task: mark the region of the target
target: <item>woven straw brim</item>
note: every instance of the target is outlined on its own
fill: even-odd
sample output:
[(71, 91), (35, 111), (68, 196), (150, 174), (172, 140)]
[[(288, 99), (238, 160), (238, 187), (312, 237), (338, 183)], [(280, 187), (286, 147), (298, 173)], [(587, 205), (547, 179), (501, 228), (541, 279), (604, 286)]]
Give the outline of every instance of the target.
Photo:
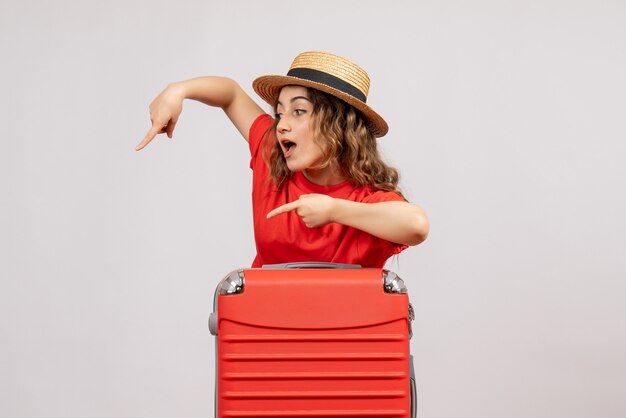
[(274, 75), (268, 75), (257, 78), (253, 82), (253, 88), (260, 97), (273, 107), (277, 99), (280, 91), (284, 86), (291, 85), (295, 85), (313, 88), (332, 95), (351, 105), (361, 113), (366, 121), (368, 128), (375, 137), (383, 137), (388, 131), (388, 125), (384, 119), (369, 106), (365, 103), (348, 94), (327, 85), (300, 78), (290, 76)]

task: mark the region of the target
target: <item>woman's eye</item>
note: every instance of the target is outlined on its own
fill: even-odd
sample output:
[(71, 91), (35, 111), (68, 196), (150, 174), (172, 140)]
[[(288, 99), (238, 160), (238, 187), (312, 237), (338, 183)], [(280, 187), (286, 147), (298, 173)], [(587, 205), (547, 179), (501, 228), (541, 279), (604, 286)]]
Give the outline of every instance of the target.
[(300, 115), (304, 114), (305, 112), (306, 114), (306, 110), (302, 109), (298, 109), (294, 110), (294, 113), (299, 116)]
[(280, 119), (282, 117), (282, 113), (275, 113), (275, 119)]

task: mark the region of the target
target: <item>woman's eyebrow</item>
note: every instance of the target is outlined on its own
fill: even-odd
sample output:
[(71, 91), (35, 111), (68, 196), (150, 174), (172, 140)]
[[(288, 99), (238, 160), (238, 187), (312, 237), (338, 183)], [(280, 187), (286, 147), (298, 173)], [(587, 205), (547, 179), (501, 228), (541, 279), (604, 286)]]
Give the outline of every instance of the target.
[(308, 97), (304, 96), (295, 96), (297, 97), (293, 97), (290, 101), (291, 102), (293, 102), (299, 99), (303, 99), (312, 103), (310, 99)]
[[(313, 102), (307, 97), (305, 96), (297, 96), (295, 97), (294, 97), (289, 100), (290, 102), (291, 103), (299, 99), (303, 99), (311, 103)], [(282, 102), (278, 101), (277, 104), (277, 106), (281, 106), (283, 105)]]

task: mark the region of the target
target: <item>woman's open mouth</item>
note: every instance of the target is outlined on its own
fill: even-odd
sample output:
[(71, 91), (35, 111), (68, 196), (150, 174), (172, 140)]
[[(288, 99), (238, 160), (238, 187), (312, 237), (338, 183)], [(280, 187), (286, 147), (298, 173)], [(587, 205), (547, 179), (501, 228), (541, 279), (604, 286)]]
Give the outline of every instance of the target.
[(280, 141), (282, 147), (285, 158), (289, 158), (293, 152), (297, 145), (295, 142), (285, 139)]

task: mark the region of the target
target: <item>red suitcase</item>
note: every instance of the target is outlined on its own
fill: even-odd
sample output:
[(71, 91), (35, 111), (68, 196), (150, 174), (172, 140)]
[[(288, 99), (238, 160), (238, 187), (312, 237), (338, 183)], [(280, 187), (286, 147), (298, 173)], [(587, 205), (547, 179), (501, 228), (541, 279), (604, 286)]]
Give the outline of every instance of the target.
[(210, 316), (209, 327), (216, 337), (216, 417), (416, 417), (416, 394), (409, 343), (413, 314), (403, 281), (392, 272), (380, 269), (364, 269), (353, 266), (318, 263), (295, 263), (234, 271), (221, 281), (215, 292), (214, 311)]

